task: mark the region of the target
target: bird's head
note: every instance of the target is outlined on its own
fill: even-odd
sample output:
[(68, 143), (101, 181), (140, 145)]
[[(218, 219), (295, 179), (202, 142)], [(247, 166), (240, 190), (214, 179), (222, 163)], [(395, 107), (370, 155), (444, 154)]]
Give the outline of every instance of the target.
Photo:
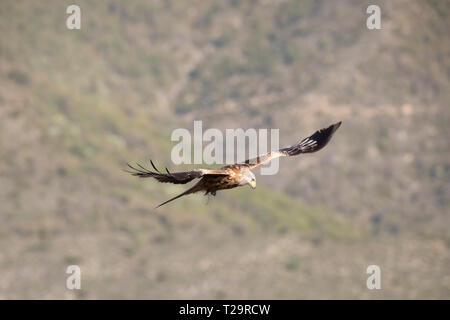
[(242, 184), (247, 184), (251, 186), (254, 190), (256, 187), (256, 180), (255, 176), (253, 172), (249, 170), (246, 170), (244, 176), (244, 183)]

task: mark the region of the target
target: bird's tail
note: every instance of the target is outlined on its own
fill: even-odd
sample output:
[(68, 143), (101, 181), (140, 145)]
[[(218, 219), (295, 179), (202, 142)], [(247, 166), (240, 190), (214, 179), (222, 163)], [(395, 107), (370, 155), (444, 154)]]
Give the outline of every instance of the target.
[(160, 204), (156, 207), (154, 208), (156, 209), (166, 204), (183, 196), (186, 195), (193, 193), (194, 193), (201, 190), (198, 185), (199, 185), (198, 183), (189, 189), (174, 197)]

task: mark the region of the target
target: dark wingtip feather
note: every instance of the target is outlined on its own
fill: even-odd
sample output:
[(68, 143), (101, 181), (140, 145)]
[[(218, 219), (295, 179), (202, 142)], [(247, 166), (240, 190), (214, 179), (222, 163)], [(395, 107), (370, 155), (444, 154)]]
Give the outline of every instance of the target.
[[(137, 173), (144, 174), (149, 173), (145, 171), (143, 171), (134, 167), (129, 164), (126, 164)], [(139, 163), (138, 166), (140, 166)]]
[(343, 121), (340, 121), (332, 125), (334, 128), (333, 129), (333, 133), (335, 131), (341, 126), (342, 122)]
[(122, 169), (122, 171), (126, 172), (126, 173), (134, 175), (135, 173), (136, 172), (129, 171), (125, 169)]
[(336, 122), (338, 123), (333, 124), (328, 127), (318, 130), (310, 136), (304, 139), (299, 143), (293, 146), (286, 148), (280, 150), (290, 156), (297, 155), (303, 153), (310, 153), (318, 151), (325, 147), (331, 139), (335, 132), (341, 125), (342, 121)]
[(140, 168), (144, 170), (144, 173), (150, 173), (150, 171), (149, 170), (145, 168), (141, 165), (138, 163), (137, 164)]
[(155, 170), (158, 172), (160, 172), (155, 166), (151, 159), (150, 158), (150, 162), (152, 166), (154, 169)]

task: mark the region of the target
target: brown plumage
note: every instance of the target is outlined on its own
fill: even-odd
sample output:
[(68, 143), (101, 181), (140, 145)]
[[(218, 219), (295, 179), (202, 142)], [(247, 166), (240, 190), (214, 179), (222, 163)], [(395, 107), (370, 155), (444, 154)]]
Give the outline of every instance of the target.
[(133, 171), (126, 171), (133, 175), (142, 178), (146, 178), (151, 177), (163, 183), (185, 184), (195, 179), (200, 179), (194, 186), (180, 194), (160, 204), (156, 208), (183, 196), (201, 191), (205, 191), (205, 195), (209, 194), (216, 195), (217, 190), (222, 190), (229, 189), (249, 184), (252, 188), (256, 188), (256, 179), (251, 169), (278, 157), (289, 156), (293, 156), (304, 153), (310, 153), (315, 152), (323, 148), (330, 140), (335, 131), (340, 127), (341, 121), (326, 128), (317, 131), (312, 135), (302, 140), (298, 144), (259, 156), (256, 158), (247, 160), (243, 163), (228, 165), (216, 170), (210, 169), (196, 169), (191, 171), (171, 173), (166, 167), (166, 173), (160, 172), (150, 159), (151, 165), (155, 171), (151, 171), (138, 164), (134, 167), (128, 164), (129, 168)]

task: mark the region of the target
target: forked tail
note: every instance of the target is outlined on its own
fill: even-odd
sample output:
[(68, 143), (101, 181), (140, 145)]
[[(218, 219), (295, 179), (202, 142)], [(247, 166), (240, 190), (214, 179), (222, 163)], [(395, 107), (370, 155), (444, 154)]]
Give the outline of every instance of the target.
[(183, 196), (186, 195), (200, 191), (200, 190), (198, 187), (198, 183), (189, 189), (174, 197), (160, 204), (156, 207), (153, 209), (156, 209), (166, 204)]

